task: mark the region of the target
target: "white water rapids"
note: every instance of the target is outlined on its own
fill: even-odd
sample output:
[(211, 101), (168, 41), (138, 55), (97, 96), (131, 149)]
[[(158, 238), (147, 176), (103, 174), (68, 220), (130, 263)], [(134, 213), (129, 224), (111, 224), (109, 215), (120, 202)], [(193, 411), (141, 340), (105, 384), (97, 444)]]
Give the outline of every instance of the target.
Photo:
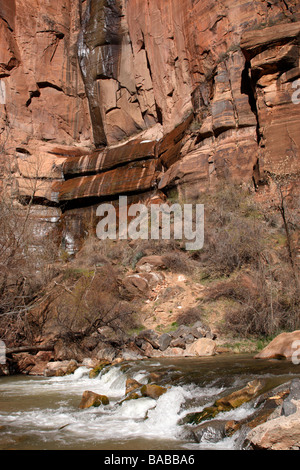
[[(203, 448), (230, 449), (235, 448), (236, 438), (224, 439), (216, 444), (206, 443), (195, 443), (186, 428), (178, 423), (186, 414), (201, 410), (215, 401), (216, 397), (235, 386), (244, 384), (246, 378), (253, 378), (247, 368), (243, 369), (243, 363), (230, 379), (228, 388), (228, 377), (221, 379), (217, 369), (213, 375), (211, 368), (212, 361), (196, 361), (187, 369), (182, 361), (178, 370), (171, 362), (163, 365), (159, 362), (149, 361), (145, 364), (142, 360), (140, 364), (129, 365), (125, 370), (121, 365), (111, 367), (92, 380), (88, 377), (89, 369), (82, 367), (69, 376), (48, 378), (40, 377), (19, 377), (0, 378), (0, 449), (12, 448), (21, 449), (137, 449), (199, 449)], [(124, 399), (126, 380), (128, 376), (144, 384), (148, 383), (149, 373), (159, 369), (165, 374), (168, 391), (157, 400), (145, 397), (120, 403)], [(87, 390), (109, 396), (110, 405), (83, 410), (78, 408), (82, 395)], [(245, 405), (236, 410), (222, 414), (222, 419), (242, 419), (251, 413), (251, 405)]]

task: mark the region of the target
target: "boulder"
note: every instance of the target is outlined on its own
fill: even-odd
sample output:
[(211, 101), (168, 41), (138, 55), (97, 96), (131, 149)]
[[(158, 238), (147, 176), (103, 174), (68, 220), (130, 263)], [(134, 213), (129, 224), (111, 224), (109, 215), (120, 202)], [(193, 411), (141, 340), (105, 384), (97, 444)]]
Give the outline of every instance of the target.
[(140, 273), (136, 273), (128, 275), (124, 279), (120, 281), (120, 289), (122, 289), (122, 294), (126, 294), (131, 297), (140, 296), (144, 296), (149, 293), (149, 290), (157, 286), (157, 284), (163, 280), (163, 276), (160, 273), (142, 272)]
[(81, 363), (81, 366), (91, 369), (92, 369), (97, 366), (97, 365), (99, 361), (96, 360), (89, 357), (85, 357)]
[[(240, 431), (240, 435), (244, 435), (244, 441), (246, 436), (251, 430), (268, 421), (280, 417), (284, 412), (284, 404), (290, 402), (291, 396), (295, 396), (293, 391), (298, 390), (298, 385), (293, 384), (294, 380), (280, 385), (260, 395), (254, 403), (253, 413), (238, 421), (231, 420), (226, 423), (226, 436), (233, 436), (238, 431)], [(243, 447), (247, 448), (249, 445), (246, 440), (244, 443), (240, 440)], [(296, 405), (292, 413), (298, 410)], [(290, 410), (288, 410), (290, 415)]]
[(44, 376), (47, 377), (62, 376), (74, 373), (74, 371), (78, 368), (78, 364), (76, 360), (66, 360), (64, 361), (48, 362), (45, 369), (44, 370)]
[(190, 328), (189, 327), (184, 325), (180, 325), (172, 334), (172, 337), (175, 339), (182, 338), (190, 332)]
[(89, 373), (89, 378), (91, 378), (92, 379), (97, 377), (104, 368), (110, 364), (110, 363), (111, 362), (103, 360), (105, 361), (100, 361)]
[(126, 395), (129, 394), (130, 394), (136, 390), (142, 387), (142, 384), (135, 380), (136, 379), (128, 378), (126, 381)]
[(174, 332), (170, 333), (172, 337), (174, 340), (180, 338), (184, 339), (185, 341), (188, 337), (190, 342), (194, 339), (199, 339), (205, 337), (207, 337), (211, 339), (215, 339), (215, 335), (212, 334), (210, 329), (209, 327), (204, 325), (201, 321), (197, 321), (193, 326), (181, 325), (177, 328)]
[(211, 331), (210, 327), (202, 322), (203, 321), (198, 320), (191, 328), (191, 333), (194, 334), (195, 337), (198, 337), (199, 334), (203, 336), (204, 337), (209, 337), (213, 339), (216, 337)]
[(173, 339), (170, 344), (171, 347), (174, 348), (180, 348), (185, 349), (186, 347), (186, 346), (185, 342), (183, 338), (179, 337), (180, 338)]
[(189, 333), (188, 335), (183, 336), (183, 339), (186, 345), (189, 345), (195, 342), (195, 338), (193, 334)]
[(154, 372), (150, 372), (149, 375), (150, 382), (154, 382), (156, 383), (164, 378), (165, 375), (164, 372), (160, 371), (156, 371)]
[(263, 381), (256, 379), (256, 380), (249, 382), (244, 388), (233, 393), (216, 401), (215, 404), (216, 407), (222, 410), (227, 408), (229, 409), (236, 408), (256, 397), (260, 394), (265, 386), (265, 384)]
[(169, 334), (165, 333), (160, 336), (158, 340), (159, 348), (162, 351), (164, 351), (169, 347), (172, 340), (172, 338)]
[(144, 330), (137, 336), (136, 341), (137, 345), (141, 344), (139, 342), (143, 340), (144, 341), (148, 342), (154, 349), (159, 349), (159, 344), (158, 339), (159, 341), (159, 335), (153, 330), (151, 329), (147, 329), (149, 330)]
[(82, 350), (80, 346), (75, 342), (67, 342), (63, 339), (61, 338), (55, 342), (54, 349), (54, 358), (58, 361), (69, 361), (73, 359), (74, 359), (79, 362), (81, 362), (84, 358)]
[(113, 347), (108, 344), (102, 343), (100, 343), (93, 351), (93, 356), (94, 354), (96, 358), (101, 361), (107, 361), (111, 362), (115, 359), (116, 355), (116, 351)]
[(154, 351), (158, 351), (152, 347), (151, 344), (145, 341), (143, 341), (140, 347), (140, 348), (143, 352), (143, 354), (147, 357), (153, 357), (153, 355)]
[(180, 424), (188, 424), (197, 425), (204, 421), (206, 421), (210, 420), (214, 418), (218, 415), (219, 411), (217, 407), (215, 406), (209, 406), (211, 407), (206, 407), (203, 411), (199, 412), (188, 413), (180, 422)]
[(43, 351), (36, 354), (22, 353), (13, 355), (13, 362), (18, 373), (35, 376), (43, 376), (48, 363), (52, 357), (52, 351)]
[(186, 356), (211, 356), (216, 354), (216, 344), (214, 340), (207, 338), (201, 338), (186, 346), (185, 353)]
[(82, 409), (86, 409), (92, 407), (98, 407), (101, 405), (105, 405), (105, 406), (109, 404), (109, 400), (107, 396), (98, 394), (91, 391), (85, 391), (82, 396), (81, 403), (80, 401), (79, 408)]
[(183, 348), (179, 347), (173, 347), (169, 346), (165, 351), (158, 350), (154, 350), (152, 356), (153, 357), (184, 357), (185, 355), (185, 351)]
[(148, 385), (143, 385), (141, 389), (141, 392), (144, 397), (150, 397), (148, 398), (158, 399), (159, 397), (167, 392), (167, 389), (164, 387), (154, 384), (146, 384)]
[(227, 420), (214, 420), (213, 422), (209, 422), (203, 423), (196, 427), (192, 429), (193, 434), (197, 442), (201, 443), (203, 441), (207, 442), (214, 443), (218, 442), (226, 437), (226, 428)]
[(256, 412), (250, 417), (236, 424), (240, 428), (244, 423), (252, 430), (248, 433), (243, 446), (251, 449), (270, 450), (290, 450), (299, 449), (299, 443), (300, 429), (299, 425), (300, 419), (300, 379), (293, 379), (260, 396), (255, 404)]
[(256, 359), (286, 359), (290, 360), (297, 359), (300, 355), (300, 351), (297, 358), (297, 352), (300, 348), (300, 330), (296, 330), (296, 331), (288, 333), (283, 333), (279, 335), (268, 344), (260, 353), (255, 356)]
[(205, 332), (203, 328), (197, 327), (192, 327), (191, 330), (191, 334), (195, 337), (193, 338), (199, 339), (203, 337), (205, 337), (206, 332)]
[(152, 270), (159, 269), (165, 269), (166, 267), (163, 257), (158, 255), (149, 255), (151, 256), (146, 256), (140, 259), (137, 264), (135, 269), (139, 272), (151, 272)]
[(182, 420), (182, 424), (199, 424), (205, 421), (210, 420), (214, 418), (221, 412), (229, 411), (238, 407), (246, 403), (262, 394), (265, 386), (265, 383), (259, 380), (255, 380), (248, 383), (245, 387), (215, 401), (213, 405), (205, 408), (200, 412), (190, 413)]
[(34, 368), (36, 364), (36, 360), (34, 356), (30, 354), (26, 353), (22, 353), (15, 356), (19, 373), (26, 374), (27, 374)]
[(268, 421), (254, 428), (247, 436), (247, 441), (250, 448), (262, 450), (299, 450), (300, 436), (300, 411), (299, 411), (289, 416), (282, 416)]
[(142, 350), (138, 347), (134, 341), (129, 341), (122, 349), (120, 352), (122, 359), (126, 361), (136, 360), (143, 359), (144, 354)]
[(129, 393), (124, 399), (119, 402), (119, 405), (123, 404), (125, 402), (132, 400), (136, 400), (140, 398), (141, 398), (141, 394), (138, 392), (132, 391), (134, 392)]
[(291, 383), (289, 396), (283, 401), (282, 407), (281, 414), (285, 416), (289, 416), (294, 413), (297, 412), (297, 402), (299, 405), (300, 401), (300, 379), (293, 379)]

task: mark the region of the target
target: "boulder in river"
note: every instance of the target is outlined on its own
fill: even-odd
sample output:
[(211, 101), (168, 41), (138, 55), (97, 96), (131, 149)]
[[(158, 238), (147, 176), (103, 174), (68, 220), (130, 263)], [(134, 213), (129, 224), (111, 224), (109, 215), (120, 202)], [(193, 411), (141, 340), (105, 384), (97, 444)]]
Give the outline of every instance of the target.
[(82, 398), (79, 407), (81, 409), (86, 409), (92, 407), (98, 407), (101, 405), (107, 405), (109, 404), (109, 400), (107, 396), (98, 394), (91, 391), (85, 391), (82, 396)]
[[(256, 359), (285, 359), (292, 360), (294, 356), (298, 361), (300, 358), (300, 330), (296, 330), (296, 331), (288, 333), (283, 333), (279, 335), (270, 342), (260, 353), (255, 356)], [(299, 354), (296, 352), (299, 351)]]
[(222, 411), (224, 409), (231, 409), (236, 408), (249, 401), (261, 394), (264, 387), (265, 387), (265, 383), (262, 381), (257, 379), (248, 383), (243, 389), (236, 391), (231, 394), (219, 399), (215, 402), (215, 406)]
[(142, 384), (141, 384), (137, 381), (136, 380), (131, 378), (127, 378), (126, 383), (126, 395), (131, 393), (136, 390), (142, 387)]
[(98, 363), (89, 373), (89, 378), (94, 379), (92, 378), (96, 378), (105, 367), (111, 364), (109, 361), (104, 360), (99, 362)]
[[(226, 437), (235, 436), (242, 448), (257, 450), (295, 450), (300, 448), (300, 380), (296, 379), (288, 382), (261, 394), (265, 387), (256, 380), (250, 383), (243, 389), (216, 401), (213, 406), (205, 408), (202, 413), (195, 413), (188, 415), (185, 419), (185, 423), (198, 424), (192, 427), (191, 431), (198, 442), (217, 442)], [(236, 400), (238, 396), (245, 397), (245, 391), (247, 397), (258, 395), (253, 403), (253, 413), (239, 421), (214, 419), (218, 414), (219, 410), (217, 405), (225, 407), (222, 411), (229, 410), (230, 405), (240, 406), (240, 399)]]
[(213, 421), (205, 422), (195, 427), (192, 431), (196, 441), (200, 443), (204, 441), (209, 442), (215, 443), (220, 441), (226, 437), (226, 428), (227, 420), (215, 420)]
[(297, 412), (297, 402), (299, 405), (300, 401), (300, 379), (293, 379), (291, 383), (289, 395), (288, 396), (284, 401), (282, 405), (282, 409), (281, 414), (285, 416), (289, 416), (294, 413)]
[(201, 422), (215, 418), (220, 412), (229, 411), (238, 407), (245, 403), (246, 403), (260, 395), (263, 391), (265, 384), (263, 381), (257, 380), (248, 383), (245, 387), (215, 401), (214, 405), (204, 408), (202, 411), (188, 414), (182, 421), (182, 424), (200, 424)]
[(162, 395), (167, 392), (167, 389), (164, 387), (154, 384), (146, 384), (148, 385), (143, 385), (141, 389), (141, 392), (144, 397), (148, 397), (150, 398), (157, 399)]
[(45, 369), (44, 370), (44, 376), (47, 377), (62, 376), (71, 374), (75, 372), (75, 371), (78, 367), (79, 366), (76, 360), (66, 360), (64, 361), (48, 362)]

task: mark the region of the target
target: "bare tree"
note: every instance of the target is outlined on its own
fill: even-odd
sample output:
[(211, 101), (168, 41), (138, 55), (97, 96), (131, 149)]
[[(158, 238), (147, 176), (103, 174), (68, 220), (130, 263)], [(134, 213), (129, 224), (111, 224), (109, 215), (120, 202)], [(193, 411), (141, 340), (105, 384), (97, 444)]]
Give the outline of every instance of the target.
[[(10, 338), (11, 342), (21, 342), (30, 336), (30, 328), (26, 320), (26, 313), (32, 310), (43, 295), (43, 282), (50, 271), (47, 267), (50, 262), (35, 249), (34, 224), (32, 216), (36, 197), (47, 182), (40, 178), (41, 167), (42, 161), (27, 159), (25, 154), (23, 159), (9, 148), (11, 124), (8, 122), (1, 136), (0, 151), (1, 155), (0, 196), (0, 336), (4, 339)], [(25, 196), (21, 198), (18, 190), (18, 181), (25, 185), (25, 192), (20, 194)], [(50, 237), (43, 240), (45, 247), (50, 244), (54, 247), (53, 241)], [(50, 248), (47, 253), (55, 253)]]

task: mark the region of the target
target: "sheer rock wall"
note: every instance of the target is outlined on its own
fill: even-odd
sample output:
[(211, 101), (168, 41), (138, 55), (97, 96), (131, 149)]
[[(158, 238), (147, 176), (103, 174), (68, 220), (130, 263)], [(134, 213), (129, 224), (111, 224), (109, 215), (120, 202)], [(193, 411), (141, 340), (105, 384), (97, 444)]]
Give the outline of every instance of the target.
[(249, 184), (257, 191), (268, 175), (285, 178), (292, 189), (299, 185), (300, 107), (300, 75), (299, 60), (300, 10), (298, 1), (227, 0), (211, 2), (204, 0), (66, 0), (46, 2), (39, 0), (0, 0), (0, 108), (1, 164), (4, 186), (23, 203), (31, 199), (39, 206), (53, 206), (58, 214), (62, 210), (65, 230), (72, 225), (68, 219), (82, 221), (82, 206), (94, 208), (99, 200), (114, 198), (121, 194), (134, 195), (136, 199), (166, 192), (174, 187), (185, 196), (193, 197), (213, 186), (221, 179)]

